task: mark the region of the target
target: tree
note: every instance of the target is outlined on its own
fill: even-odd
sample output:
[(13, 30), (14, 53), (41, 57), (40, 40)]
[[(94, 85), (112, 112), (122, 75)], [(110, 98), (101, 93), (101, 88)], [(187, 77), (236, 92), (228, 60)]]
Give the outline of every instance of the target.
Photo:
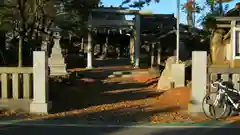
[[(211, 50), (210, 56), (211, 62), (215, 63), (217, 60), (221, 62), (223, 62), (224, 61), (222, 55), (223, 57), (224, 48), (222, 48), (225, 44), (223, 43), (225, 39), (226, 34), (224, 29), (220, 29), (216, 28), (216, 22), (215, 17), (218, 16), (222, 16), (227, 12), (228, 8), (228, 4), (227, 3), (224, 7), (223, 4), (224, 2), (228, 2), (232, 0), (206, 0), (206, 2), (205, 4), (206, 8), (210, 8), (209, 12), (208, 12), (199, 19), (199, 21), (202, 25), (205, 31), (209, 33), (208, 36), (209, 39), (210, 37), (210, 52)], [(221, 55), (221, 56), (219, 55), (220, 53)]]
[[(13, 39), (14, 38), (18, 40), (18, 66), (20, 67), (24, 66), (22, 65), (23, 45), (27, 44), (32, 43), (32, 41), (40, 42), (40, 44), (46, 43), (49, 44), (51, 40), (50, 39), (51, 33), (50, 29), (53, 23), (53, 22), (55, 15), (55, 9), (54, 5), (57, 0), (10, 0), (7, 2), (3, 4), (5, 5), (1, 7), (1, 22), (6, 22), (11, 25), (12, 25), (14, 35)], [(4, 12), (2, 11), (6, 10), (9, 12)], [(9, 14), (12, 10), (13, 14)]]
[(7, 31), (12, 31), (13, 35), (12, 39), (17, 39), (18, 43), (18, 60), (18, 65), (20, 68), (23, 64), (22, 58), (23, 56), (23, 49), (26, 49), (26, 45), (35, 50), (37, 46), (37, 48), (42, 47), (41, 49), (49, 49), (49, 48), (53, 42), (53, 33), (51, 29), (52, 25), (59, 25), (62, 30), (66, 33), (70, 32), (76, 35), (79, 35), (88, 29), (84, 26), (88, 16), (89, 8), (98, 7), (100, 0), (10, 0), (4, 2), (0, 8), (0, 29), (3, 28), (9, 30)]
[(127, 6), (134, 8), (139, 8), (140, 9), (146, 5), (147, 5), (151, 4), (149, 3), (153, 1), (157, 3), (161, 2), (159, 1), (161, 0), (124, 0), (121, 4), (121, 6), (128, 4), (130, 4)]
[(187, 23), (189, 27), (190, 25), (190, 29), (192, 27), (194, 27), (195, 23), (195, 18), (194, 14), (197, 13), (199, 13), (203, 10), (198, 3), (195, 2), (195, 0), (187, 0), (187, 2), (182, 6), (182, 10), (187, 13)]
[(81, 37), (87, 30), (86, 23), (88, 19), (89, 9), (93, 8), (97, 8), (101, 3), (100, 4), (100, 0), (63, 0), (62, 3), (62, 7), (58, 9), (56, 17), (55, 22), (63, 31), (65, 33), (71, 33), (76, 36), (79, 37)]
[(229, 7), (229, 6), (227, 3), (224, 7), (223, 4), (225, 2), (231, 1), (229, 0), (206, 0), (204, 8), (206, 10), (210, 9), (207, 13), (202, 15), (199, 19), (198, 22), (203, 26), (204, 30), (208, 31), (212, 31), (215, 27), (216, 23), (215, 18), (217, 16), (222, 16), (228, 11)]

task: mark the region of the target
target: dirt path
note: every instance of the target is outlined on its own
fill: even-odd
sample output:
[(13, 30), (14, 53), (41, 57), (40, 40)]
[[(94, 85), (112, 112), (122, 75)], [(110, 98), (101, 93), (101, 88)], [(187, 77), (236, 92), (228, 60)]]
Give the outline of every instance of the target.
[[(153, 88), (156, 83), (156, 79), (152, 77), (148, 77), (143, 77), (121, 78), (109, 78), (101, 80), (97, 79), (83, 78), (74, 83), (78, 85), (71, 89), (65, 90), (63, 86), (56, 92), (59, 96), (53, 99), (54, 112), (60, 112), (64, 111), (66, 113), (58, 113), (58, 115), (63, 116), (69, 116), (78, 118), (82, 120), (86, 120), (88, 121), (92, 120), (108, 122), (151, 122), (155, 123), (160, 122), (168, 123), (177, 122), (190, 122), (200, 120), (189, 116), (184, 111), (187, 107), (188, 100), (189, 94), (189, 89), (181, 89), (170, 90), (174, 92), (165, 93), (159, 92), (154, 88)], [(55, 117), (54, 115), (47, 117)]]

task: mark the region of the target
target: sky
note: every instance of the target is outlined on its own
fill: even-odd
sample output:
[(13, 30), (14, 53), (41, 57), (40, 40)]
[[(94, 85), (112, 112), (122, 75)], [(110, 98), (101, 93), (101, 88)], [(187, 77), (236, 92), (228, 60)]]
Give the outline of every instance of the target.
[[(170, 14), (174, 13), (174, 15), (177, 11), (177, 0), (160, 0), (160, 3), (157, 3), (153, 2), (148, 6), (146, 6), (142, 9), (145, 10), (150, 10), (154, 13), (166, 14)], [(111, 6), (119, 6), (123, 0), (102, 0), (103, 5), (107, 7)], [(180, 18), (181, 23), (186, 23), (186, 15), (183, 11), (182, 13), (181, 11)], [(229, 5), (230, 9), (234, 7), (236, 3), (240, 1), (240, 0), (234, 0), (231, 2), (229, 2)], [(196, 0), (196, 2), (200, 3), (202, 5), (204, 4), (205, 0)], [(188, 0), (181, 0), (181, 4), (183, 4)], [(197, 16), (196, 19), (197, 21), (197, 17), (202, 15), (200, 13), (199, 15), (195, 15)]]

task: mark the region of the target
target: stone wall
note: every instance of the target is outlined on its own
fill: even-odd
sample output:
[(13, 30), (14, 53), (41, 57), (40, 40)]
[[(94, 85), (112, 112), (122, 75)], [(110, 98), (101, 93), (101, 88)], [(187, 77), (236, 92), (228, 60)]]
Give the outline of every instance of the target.
[(3, 109), (18, 110), (22, 110), (26, 112), (37, 113), (47, 113), (48, 111), (51, 107), (51, 102), (49, 102), (48, 97), (48, 60), (47, 53), (44, 51), (35, 51), (33, 54), (33, 67), (2, 67), (0, 68), (1, 80), (1, 87), (0, 92), (1, 90), (0, 103), (0, 108)]

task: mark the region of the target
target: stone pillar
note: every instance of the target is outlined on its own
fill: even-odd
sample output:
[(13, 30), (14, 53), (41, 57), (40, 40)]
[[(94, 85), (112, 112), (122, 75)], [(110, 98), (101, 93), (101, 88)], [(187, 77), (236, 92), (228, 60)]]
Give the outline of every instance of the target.
[(157, 62), (159, 66), (161, 63), (161, 46), (159, 44), (158, 46), (157, 53), (158, 51), (157, 56)]
[(172, 64), (171, 73), (175, 88), (176, 87), (184, 87), (185, 85), (185, 64)]
[(92, 55), (92, 36), (90, 32), (88, 34), (88, 38), (87, 53), (87, 67), (85, 68), (90, 69), (92, 69), (93, 68), (92, 63), (93, 58), (92, 57), (93, 53)]
[(92, 65), (93, 57), (92, 59), (93, 54), (92, 41), (91, 29), (92, 27), (92, 16), (93, 15), (89, 14), (88, 19), (88, 37), (87, 52), (87, 67), (85, 68), (90, 69), (94, 68), (93, 67)]
[(62, 76), (67, 75), (66, 66), (64, 58), (62, 54), (62, 53), (60, 45), (60, 39), (61, 37), (57, 31), (55, 34), (54, 44), (52, 49), (51, 56), (49, 59), (50, 75), (53, 76)]
[(141, 43), (140, 38), (140, 31), (141, 33), (140, 28), (140, 15), (136, 15), (136, 20), (135, 25), (136, 31), (136, 35), (135, 40), (136, 38), (134, 50), (135, 52), (135, 64), (134, 68), (139, 68), (140, 60), (140, 49), (141, 45), (140, 41)]
[(34, 51), (33, 54), (33, 100), (31, 104), (30, 105), (30, 112), (35, 113), (48, 113), (48, 111), (51, 107), (51, 102), (50, 102), (48, 97), (49, 93), (48, 88), (48, 60), (47, 53), (44, 51)]
[(134, 48), (135, 44), (134, 46), (135, 42), (134, 37), (132, 34), (130, 37), (130, 46), (129, 44), (130, 48), (129, 53), (130, 51), (129, 55), (130, 53), (130, 58), (131, 64), (132, 64), (136, 63), (134, 61)]
[(152, 69), (155, 65), (155, 52), (154, 54), (155, 50), (155, 43), (152, 43), (151, 48), (151, 67)]
[(192, 52), (192, 89), (191, 102), (188, 107), (189, 112), (192, 113), (198, 113), (202, 112), (202, 101), (205, 95), (207, 86), (207, 52), (205, 51), (196, 51)]

